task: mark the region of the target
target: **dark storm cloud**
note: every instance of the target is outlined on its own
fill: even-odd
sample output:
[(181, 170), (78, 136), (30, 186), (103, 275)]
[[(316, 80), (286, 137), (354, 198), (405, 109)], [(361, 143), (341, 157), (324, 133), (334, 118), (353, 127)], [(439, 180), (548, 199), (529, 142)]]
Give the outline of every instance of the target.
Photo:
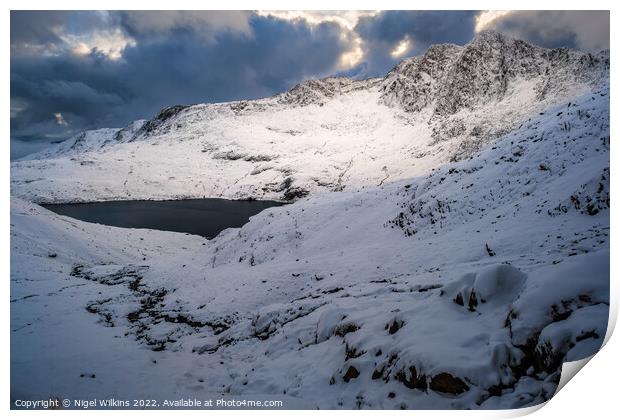
[(373, 75), (379, 75), (402, 59), (402, 57), (394, 58), (390, 54), (400, 41), (407, 37), (412, 47), (404, 56), (410, 56), (422, 53), (432, 44), (445, 43), (466, 44), (474, 35), (476, 11), (384, 11), (375, 16), (362, 17), (355, 28), (363, 40), (368, 72)]
[[(11, 137), (22, 138), (37, 136), (36, 128), (46, 128), (38, 133), (42, 137), (56, 138), (70, 135), (86, 127), (94, 127), (100, 124), (109, 124), (119, 121), (115, 118), (120, 115), (122, 106), (126, 103), (128, 87), (123, 79), (119, 79), (121, 63), (112, 61), (95, 53), (85, 56), (80, 56), (68, 53), (60, 55), (44, 56), (39, 54), (13, 56), (11, 62), (11, 101), (17, 103), (11, 119)], [(54, 113), (61, 113), (69, 124), (61, 127), (55, 123)]]
[(64, 25), (67, 19), (68, 12), (62, 11), (11, 11), (10, 37), (12, 46), (20, 46), (34, 44), (40, 45), (43, 44), (55, 44), (61, 42), (57, 34), (56, 30)]
[(577, 48), (583, 50), (594, 51), (609, 48), (610, 36), (610, 18), (609, 11), (514, 11), (490, 24), (489, 29), (494, 29), (513, 37), (526, 40), (532, 43), (550, 48), (561, 47)]
[(10, 31), (11, 55), (17, 55), (42, 52), (41, 48), (45, 46), (47, 52), (58, 52), (67, 46), (61, 35), (67, 34), (76, 35), (91, 33), (95, 31), (109, 28), (121, 19), (115, 13), (86, 11), (11, 11)]
[(155, 13), (148, 11), (119, 11), (112, 14), (127, 33), (135, 39), (146, 39), (155, 36), (166, 36), (177, 31), (191, 31), (209, 38), (218, 32), (238, 32), (251, 35), (251, 28), (249, 22), (253, 12), (247, 11), (159, 11)]
[(308, 77), (331, 72), (340, 55), (347, 45), (340, 37), (340, 29), (336, 24), (327, 23), (311, 28), (302, 21), (288, 22), (271, 18), (255, 17), (249, 20), (253, 35), (249, 37), (237, 32), (225, 32), (216, 34), (213, 40), (208, 42), (191, 30), (176, 30), (171, 36), (144, 41), (126, 49), (123, 55), (127, 70), (129, 85), (138, 87), (136, 94), (151, 96), (151, 94), (164, 95), (164, 99), (175, 103), (207, 101), (211, 102), (264, 96), (289, 88), (291, 84)]
[[(15, 105), (11, 121), (12, 138), (21, 140), (35, 138), (54, 138), (70, 135), (83, 129), (110, 126), (122, 126), (134, 119), (150, 117), (162, 107), (180, 103), (214, 102), (246, 98), (264, 97), (287, 89), (305, 78), (325, 76), (333, 73), (340, 56), (348, 47), (348, 39), (342, 37), (340, 27), (332, 22), (310, 27), (305, 21), (285, 21), (269, 17), (252, 16), (247, 22), (247, 30), (232, 30), (238, 20), (229, 20), (229, 29), (213, 32), (206, 39), (202, 25), (159, 28), (164, 36), (145, 36), (125, 47), (120, 60), (114, 60), (97, 50), (85, 55), (74, 54), (68, 48), (64, 53), (51, 55), (14, 53), (11, 60), (11, 100)], [(55, 113), (61, 113), (67, 125), (56, 125)], [(141, 30), (146, 31), (144, 21)]]

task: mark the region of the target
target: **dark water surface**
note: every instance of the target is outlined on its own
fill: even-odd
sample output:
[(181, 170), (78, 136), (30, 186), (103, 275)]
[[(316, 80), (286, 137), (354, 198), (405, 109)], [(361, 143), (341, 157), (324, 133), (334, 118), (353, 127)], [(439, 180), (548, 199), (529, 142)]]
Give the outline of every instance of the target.
[(45, 204), (44, 207), (58, 214), (69, 216), (80, 220), (114, 226), (130, 228), (146, 228), (187, 233), (213, 238), (224, 229), (232, 227), (240, 227), (248, 222), (249, 218), (267, 208), (284, 204), (272, 201), (248, 201), (208, 198), (204, 199), (158, 201), (141, 200), (67, 204)]

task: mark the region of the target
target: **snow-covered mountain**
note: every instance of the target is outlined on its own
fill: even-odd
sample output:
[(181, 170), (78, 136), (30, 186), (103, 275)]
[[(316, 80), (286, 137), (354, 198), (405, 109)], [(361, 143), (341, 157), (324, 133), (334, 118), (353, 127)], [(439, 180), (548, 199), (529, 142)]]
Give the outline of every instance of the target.
[[(11, 294), (12, 398), (60, 396), (170, 399), (180, 397), (282, 400), (285, 408), (516, 408), (542, 403), (554, 394), (563, 362), (590, 356), (600, 348), (606, 333), (609, 308), (609, 56), (540, 48), (486, 32), (466, 46), (438, 46), (399, 65), (383, 79), (359, 81), (337, 78), (302, 83), (287, 93), (265, 100), (166, 108), (150, 121), (136, 123), (121, 131), (95, 131), (13, 164), (11, 211)], [(212, 240), (169, 232), (101, 226), (59, 216), (27, 201), (76, 201), (118, 198), (159, 198), (205, 196), (297, 199), (293, 204), (265, 210), (240, 229), (228, 229)]]
[(12, 163), (12, 194), (38, 202), (59, 202), (196, 197), (252, 198), (292, 200), (311, 193), (348, 190), (422, 175), (441, 164), (467, 158), (488, 142), (515, 129), (533, 115), (588, 91), (604, 82), (609, 75), (609, 53), (595, 55), (564, 49), (544, 49), (492, 32), (484, 32), (466, 46), (442, 45), (431, 47), (424, 55), (405, 60), (383, 78), (360, 81), (343, 78), (330, 78), (305, 82), (282, 94), (263, 100), (167, 107), (150, 120), (134, 122), (125, 128), (87, 131), (52, 148)]

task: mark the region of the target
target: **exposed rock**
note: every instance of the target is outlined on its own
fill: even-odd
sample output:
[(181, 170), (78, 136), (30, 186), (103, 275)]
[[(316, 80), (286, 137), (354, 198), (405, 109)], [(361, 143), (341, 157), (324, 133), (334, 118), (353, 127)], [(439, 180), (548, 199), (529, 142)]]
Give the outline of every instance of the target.
[(143, 135), (148, 136), (157, 131), (165, 131), (170, 128), (167, 124), (171, 119), (190, 107), (189, 105), (174, 105), (176, 106), (164, 107), (152, 119), (145, 122), (133, 138)]
[(422, 391), (426, 391), (428, 387), (427, 378), (425, 374), (418, 373), (415, 366), (411, 366), (408, 368), (408, 372), (403, 369), (396, 373), (395, 379), (403, 383), (407, 387), (411, 389), (417, 389)]
[(349, 366), (344, 376), (343, 377), (344, 382), (347, 383), (352, 379), (359, 377), (360, 373), (354, 366)]
[(455, 377), (448, 373), (439, 373), (431, 378), (429, 385), (430, 389), (437, 392), (451, 394), (456, 395), (461, 394), (469, 390), (469, 386), (465, 382), (459, 378)]
[(278, 96), (278, 103), (289, 105), (304, 106), (314, 104), (321, 105), (333, 97), (353, 91), (363, 89), (367, 89), (377, 84), (380, 79), (357, 80), (344, 77), (329, 77), (318, 80), (310, 80), (302, 82), (295, 86), (290, 90)]

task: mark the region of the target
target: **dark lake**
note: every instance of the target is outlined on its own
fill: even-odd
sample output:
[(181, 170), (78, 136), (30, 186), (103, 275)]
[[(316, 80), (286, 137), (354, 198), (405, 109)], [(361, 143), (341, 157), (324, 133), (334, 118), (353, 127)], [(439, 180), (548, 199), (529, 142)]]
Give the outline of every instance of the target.
[(45, 204), (44, 207), (58, 214), (69, 216), (80, 220), (125, 228), (145, 228), (188, 233), (213, 238), (224, 229), (234, 227), (240, 227), (248, 222), (249, 218), (267, 208), (284, 204), (272, 201), (251, 201), (208, 198), (202, 199), (160, 201), (141, 200), (67, 204)]

